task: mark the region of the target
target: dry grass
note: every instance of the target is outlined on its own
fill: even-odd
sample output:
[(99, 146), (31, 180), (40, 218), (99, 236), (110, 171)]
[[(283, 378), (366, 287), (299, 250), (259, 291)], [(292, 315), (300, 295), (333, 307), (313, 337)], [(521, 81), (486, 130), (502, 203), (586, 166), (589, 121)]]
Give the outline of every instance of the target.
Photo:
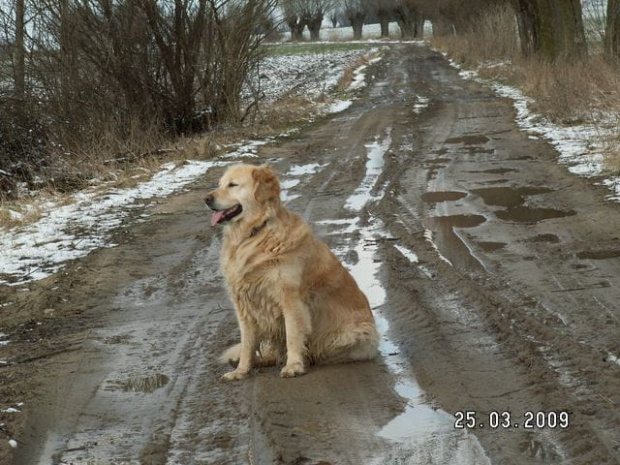
[(433, 39), (432, 44), (465, 67), (476, 69), (481, 77), (505, 83), (519, 88), (533, 100), (531, 110), (560, 125), (589, 124), (599, 128), (600, 138), (595, 141), (595, 145), (604, 147), (605, 169), (612, 173), (620, 174), (620, 72), (605, 61), (600, 53), (592, 54), (581, 62), (560, 62), (552, 63), (520, 57), (518, 39), (513, 14), (509, 8), (499, 8), (488, 13), (482, 20), (477, 30), (463, 36)]
[(148, 180), (161, 169), (162, 164), (172, 162), (180, 164), (188, 159), (207, 160), (217, 157), (229, 145), (251, 139), (261, 139), (278, 134), (307, 120), (315, 108), (315, 103), (303, 97), (289, 96), (267, 106), (263, 106), (252, 124), (222, 128), (203, 136), (183, 137), (171, 142), (154, 133), (141, 135), (137, 132), (132, 139), (123, 140), (110, 133), (90, 145), (88, 149), (78, 153), (58, 153), (54, 158), (54, 162), (47, 170), (40, 190), (30, 195), (25, 194), (16, 199), (9, 200), (0, 198), (0, 229), (7, 229), (27, 225), (40, 219), (48, 204), (65, 205), (75, 201), (72, 193), (82, 189), (103, 193), (115, 188), (130, 188)]
[[(41, 208), (37, 206), (47, 203), (51, 194), (56, 205), (73, 202), (71, 193), (81, 189), (104, 192), (114, 188), (131, 188), (151, 178), (160, 168), (163, 163), (170, 162), (181, 163), (188, 159), (208, 160), (216, 157), (229, 145), (251, 139), (263, 139), (280, 134), (290, 128), (299, 126), (310, 120), (315, 111), (317, 101), (326, 100), (327, 96), (311, 100), (301, 96), (289, 95), (272, 104), (259, 106), (256, 114), (252, 121), (242, 125), (223, 127), (202, 136), (182, 137), (172, 142), (159, 132), (146, 130), (138, 125), (129, 127), (122, 136), (112, 131), (106, 132), (78, 153), (59, 150), (51, 166), (46, 170), (43, 186), (40, 192), (32, 198), (24, 196), (15, 200), (0, 200), (0, 228), (8, 228), (31, 223), (41, 217)], [(346, 69), (336, 90), (344, 92), (352, 82), (355, 69), (367, 63), (373, 56), (366, 54), (358, 59), (354, 65)]]
[(476, 66), (480, 63), (515, 60), (518, 56), (518, 34), (514, 11), (508, 6), (494, 7), (486, 13), (476, 24), (475, 29), (467, 33), (455, 36), (432, 37), (431, 43), (435, 48), (447, 52), (456, 61), (467, 66)]
[(356, 69), (367, 64), (374, 58), (379, 54), (376, 53), (374, 54), (368, 53), (359, 57), (354, 64), (344, 69), (343, 75), (340, 79), (336, 87), (337, 92), (343, 92), (347, 90), (352, 83), (354, 78), (354, 74)]

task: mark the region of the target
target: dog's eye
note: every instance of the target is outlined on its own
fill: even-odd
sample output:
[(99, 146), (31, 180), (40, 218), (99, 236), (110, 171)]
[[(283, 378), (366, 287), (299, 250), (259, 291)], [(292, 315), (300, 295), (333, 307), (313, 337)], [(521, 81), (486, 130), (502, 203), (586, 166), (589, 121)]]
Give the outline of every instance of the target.
[(228, 185), (228, 187), (237, 187), (238, 185), (237, 183), (231, 182)]

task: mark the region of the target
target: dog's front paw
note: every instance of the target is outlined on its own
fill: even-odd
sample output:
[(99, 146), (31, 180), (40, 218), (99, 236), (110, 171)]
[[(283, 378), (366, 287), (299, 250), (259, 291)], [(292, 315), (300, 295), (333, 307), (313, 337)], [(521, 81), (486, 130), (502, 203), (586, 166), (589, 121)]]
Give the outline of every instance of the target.
[(225, 381), (229, 381), (240, 380), (246, 378), (248, 375), (248, 373), (235, 370), (221, 376), (221, 379)]
[(296, 362), (298, 363), (290, 363), (285, 366), (281, 371), (280, 375), (284, 378), (290, 378), (302, 375), (306, 373), (305, 369), (302, 363)]

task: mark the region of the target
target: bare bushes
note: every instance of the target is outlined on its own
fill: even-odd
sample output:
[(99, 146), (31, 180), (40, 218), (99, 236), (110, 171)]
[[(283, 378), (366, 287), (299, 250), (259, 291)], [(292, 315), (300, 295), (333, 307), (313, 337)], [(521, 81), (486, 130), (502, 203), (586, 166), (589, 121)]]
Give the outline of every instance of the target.
[(466, 26), (461, 34), (455, 35), (444, 35), (434, 36), (432, 40), (433, 46), (449, 52), (454, 59), (462, 63), (476, 64), (491, 61), (508, 61), (516, 59), (519, 55), (518, 33), (514, 10), (508, 5), (501, 5), (491, 8)]
[[(565, 125), (588, 124), (599, 128), (600, 140), (594, 141), (596, 145), (604, 147), (606, 154), (605, 168), (616, 173), (620, 172), (620, 152), (617, 148), (620, 144), (620, 75), (617, 68), (603, 54), (602, 44), (590, 44), (591, 54), (578, 59), (549, 61), (531, 56), (522, 56), (515, 21), (515, 13), (509, 6), (501, 6), (483, 14), (476, 23), (472, 23), (468, 31), (462, 34), (433, 38), (433, 46), (449, 53), (454, 59), (467, 66), (474, 67), (482, 77), (503, 82), (520, 87), (528, 97), (532, 98), (531, 109), (556, 123)], [(603, 21), (599, 19), (597, 23), (600, 33)], [(598, 40), (602, 40), (603, 34), (599, 33)], [(597, 37), (592, 34), (589, 38), (593, 40)]]
[(601, 55), (596, 55), (582, 61), (568, 63), (564, 62), (549, 63), (536, 60), (524, 60), (514, 69), (512, 80), (522, 88), (526, 94), (534, 99), (534, 110), (543, 114), (555, 122), (566, 124), (573, 124), (588, 121), (603, 120), (605, 115), (612, 114), (620, 109), (620, 78), (616, 69), (610, 66)]
[[(18, 163), (33, 163), (26, 153), (36, 149), (40, 163), (33, 170), (50, 177), (54, 163), (62, 171), (63, 160), (69, 160), (69, 164), (102, 162), (109, 159), (133, 158), (154, 153), (166, 138), (207, 131), (223, 123), (242, 121), (246, 113), (241, 100), (241, 89), (259, 58), (258, 47), (268, 27), (272, 5), (271, 0), (93, 0), (87, 1), (44, 0), (31, 4), (25, 15), (28, 34), (23, 42), (17, 41), (19, 16), (8, 10), (4, 11), (5, 42), (10, 45), (6, 63), (11, 67), (2, 80), (14, 83), (0, 89), (0, 129), (5, 135), (7, 123), (14, 131), (14, 138), (29, 146), (31, 138), (36, 141), (33, 149), (17, 151), (0, 144), (0, 167), (9, 178), (32, 182), (35, 175), (21, 176), (15, 169)], [(25, 79), (18, 80), (13, 70), (26, 69)], [(20, 90), (19, 82), (25, 82), (25, 89)], [(13, 121), (27, 121), (17, 126)]]

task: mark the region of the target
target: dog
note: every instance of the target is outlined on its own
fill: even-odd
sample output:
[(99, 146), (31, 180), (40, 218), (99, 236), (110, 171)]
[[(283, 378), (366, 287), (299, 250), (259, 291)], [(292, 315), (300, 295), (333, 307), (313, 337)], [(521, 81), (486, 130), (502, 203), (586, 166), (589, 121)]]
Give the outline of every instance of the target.
[(306, 374), (307, 365), (369, 360), (376, 357), (379, 339), (369, 302), (354, 280), (327, 245), (314, 237), (308, 224), (298, 215), (286, 209), (281, 203), (279, 182), (274, 172), (266, 165), (260, 166), (240, 164), (229, 167), (221, 178), (218, 187), (206, 195), (205, 202), (212, 211), (211, 226), (223, 226), (223, 243), (220, 260), (228, 291), (234, 304), (242, 341), (225, 351), (221, 358), (221, 362), (237, 363), (236, 368), (223, 376), (223, 380), (236, 380), (246, 378), (253, 367), (264, 367), (285, 364), (280, 373), (284, 379)]

